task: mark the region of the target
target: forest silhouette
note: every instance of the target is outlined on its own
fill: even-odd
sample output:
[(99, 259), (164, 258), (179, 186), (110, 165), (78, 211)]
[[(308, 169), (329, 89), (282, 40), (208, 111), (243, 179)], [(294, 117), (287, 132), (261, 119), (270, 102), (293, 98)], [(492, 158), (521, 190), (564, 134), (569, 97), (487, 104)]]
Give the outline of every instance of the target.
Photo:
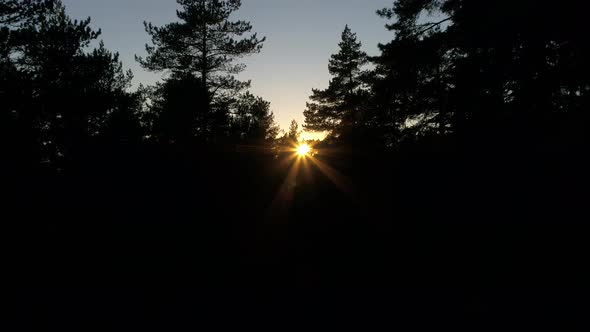
[[(241, 5), (241, 0), (178, 0), (178, 20), (159, 27), (146, 21), (146, 55), (135, 58), (144, 69), (164, 76), (157, 84), (131, 89), (133, 73), (125, 71), (117, 53), (107, 49), (88, 20), (72, 20), (60, 0), (0, 0), (0, 148), (2, 152), (3, 222), (6, 227), (5, 265), (11, 285), (25, 289), (23, 297), (51, 297), (55, 288), (105, 287), (115, 296), (117, 287), (180, 288), (212, 301), (211, 308), (227, 308), (213, 293), (193, 293), (194, 288), (316, 289), (314, 293), (291, 293), (304, 303), (306, 294), (338, 300), (343, 293), (324, 293), (326, 289), (375, 289), (379, 292), (350, 292), (351, 299), (386, 310), (379, 302), (395, 297), (399, 307), (418, 308), (417, 294), (436, 294), (447, 299), (431, 304), (438, 316), (470, 323), (485, 321), (489, 331), (505, 326), (494, 310), (531, 319), (529, 323), (551, 328), (577, 327), (578, 298), (590, 277), (584, 270), (588, 249), (588, 168), (590, 85), (590, 47), (582, 1), (397, 0), (374, 17), (383, 20), (393, 39), (379, 46), (379, 55), (369, 56), (362, 49), (362, 42), (349, 26), (344, 27), (337, 52), (325, 61), (332, 79), (325, 89), (314, 89), (304, 112), (305, 122), (280, 131), (268, 101), (249, 92), (250, 82), (236, 78), (245, 68), (240, 59), (264, 52), (265, 40), (248, 21), (233, 20)], [(158, 312), (144, 328), (180, 330), (174, 314)], [(190, 301), (160, 289), (152, 303), (168, 302), (178, 311)], [(50, 301), (35, 306), (23, 299), (17, 307), (35, 316), (47, 314)], [(26, 319), (20, 322), (33, 330), (43, 330), (51, 319)], [(326, 134), (323, 141), (302, 141), (301, 130)], [(92, 325), (98, 330), (110, 330), (116, 323), (108, 321)], [(523, 309), (510, 296), (533, 300)], [(355, 311), (338, 302), (331, 312)], [(556, 318), (548, 322), (531, 318), (540, 313)], [(450, 288), (465, 295), (461, 300), (451, 300)], [(98, 307), (112, 302), (106, 296), (93, 305)], [(89, 324), (85, 313), (79, 313), (80, 324)], [(319, 311), (325, 300), (310, 305)], [(247, 303), (230, 305), (237, 311)], [(425, 329), (435, 322), (423, 322)]]

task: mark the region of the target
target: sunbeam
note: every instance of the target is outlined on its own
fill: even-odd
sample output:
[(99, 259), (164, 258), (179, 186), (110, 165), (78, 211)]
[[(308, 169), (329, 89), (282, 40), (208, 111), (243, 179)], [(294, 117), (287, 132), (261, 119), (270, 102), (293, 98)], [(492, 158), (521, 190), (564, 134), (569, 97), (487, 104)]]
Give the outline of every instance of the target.
[(353, 195), (353, 187), (346, 177), (334, 168), (321, 161), (315, 157), (309, 156), (309, 160), (341, 191), (349, 195)]
[[(291, 208), (294, 197), (295, 188), (297, 184), (297, 177), (301, 167), (302, 158), (295, 158), (294, 163), (290, 167), (286, 177), (279, 189), (274, 200), (271, 204), (268, 215), (269, 219), (276, 222), (278, 220), (283, 221), (287, 219), (290, 208)], [(293, 160), (293, 158), (289, 158), (286, 160)]]

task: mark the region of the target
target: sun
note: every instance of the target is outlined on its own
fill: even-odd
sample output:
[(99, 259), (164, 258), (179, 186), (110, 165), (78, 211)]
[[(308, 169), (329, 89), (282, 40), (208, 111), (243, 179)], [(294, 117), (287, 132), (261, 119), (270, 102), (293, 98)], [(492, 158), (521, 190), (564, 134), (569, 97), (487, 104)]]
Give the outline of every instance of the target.
[(309, 145), (305, 144), (301, 144), (297, 149), (297, 153), (298, 155), (303, 157), (304, 156), (308, 156), (311, 151), (311, 149)]

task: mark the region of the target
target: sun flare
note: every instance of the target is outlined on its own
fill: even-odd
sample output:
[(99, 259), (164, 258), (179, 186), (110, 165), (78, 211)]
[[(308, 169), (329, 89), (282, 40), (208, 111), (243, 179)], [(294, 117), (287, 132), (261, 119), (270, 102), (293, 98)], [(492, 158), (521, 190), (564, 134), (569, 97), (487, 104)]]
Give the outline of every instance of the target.
[(301, 144), (297, 149), (297, 154), (300, 156), (306, 156), (310, 154), (311, 150), (310, 146), (306, 144)]

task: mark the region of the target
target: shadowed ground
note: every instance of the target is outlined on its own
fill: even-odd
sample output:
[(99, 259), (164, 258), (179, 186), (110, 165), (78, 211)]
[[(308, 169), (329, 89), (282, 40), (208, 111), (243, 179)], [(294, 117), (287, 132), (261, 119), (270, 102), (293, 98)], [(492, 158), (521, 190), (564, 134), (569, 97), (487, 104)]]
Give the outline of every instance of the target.
[[(288, 306), (322, 307), (322, 301), (335, 305), (334, 312), (352, 309), (343, 303), (358, 297), (351, 305), (407, 308), (422, 305), (422, 297), (432, 312), (451, 312), (463, 322), (481, 320), (500, 310), (505, 313), (563, 311), (579, 297), (588, 280), (584, 265), (588, 245), (586, 234), (582, 169), (570, 168), (546, 155), (511, 159), (510, 168), (490, 157), (454, 158), (401, 156), (377, 161), (367, 155), (327, 154), (290, 162), (270, 155), (251, 156), (232, 152), (198, 154), (193, 157), (136, 152), (113, 164), (95, 154), (82, 173), (38, 175), (15, 179), (15, 193), (9, 206), (14, 214), (8, 220), (7, 244), (9, 280), (21, 290), (20, 305), (36, 311), (60, 298), (99, 297), (93, 306), (108, 305), (120, 296), (141, 306), (133, 308), (138, 316), (148, 310), (143, 297), (173, 305), (154, 315), (164, 324), (177, 314), (173, 308), (207, 307), (250, 311), (249, 300), (277, 310), (264, 301), (286, 301)], [(510, 298), (537, 304), (524, 308)], [(27, 296), (44, 300), (27, 302)]]

